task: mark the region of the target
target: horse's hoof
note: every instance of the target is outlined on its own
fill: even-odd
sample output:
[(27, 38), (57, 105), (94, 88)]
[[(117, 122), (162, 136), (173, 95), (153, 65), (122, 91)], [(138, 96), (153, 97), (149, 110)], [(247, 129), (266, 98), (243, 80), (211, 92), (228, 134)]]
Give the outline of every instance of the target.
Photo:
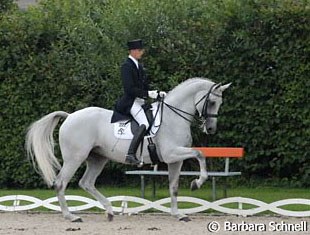
[(196, 180), (193, 180), (191, 183), (191, 191), (193, 191), (199, 189), (198, 185), (197, 184)]
[(187, 216), (185, 216), (181, 218), (180, 217), (179, 221), (188, 222), (192, 220)]
[(76, 218), (70, 221), (73, 222), (83, 222), (83, 220), (82, 219), (78, 217), (79, 218)]
[(108, 212), (107, 217), (109, 222), (113, 221), (114, 217), (114, 215), (109, 213)]
[(64, 216), (65, 219), (70, 221), (71, 222), (83, 222), (81, 218), (78, 216), (76, 216), (72, 214), (68, 214)]

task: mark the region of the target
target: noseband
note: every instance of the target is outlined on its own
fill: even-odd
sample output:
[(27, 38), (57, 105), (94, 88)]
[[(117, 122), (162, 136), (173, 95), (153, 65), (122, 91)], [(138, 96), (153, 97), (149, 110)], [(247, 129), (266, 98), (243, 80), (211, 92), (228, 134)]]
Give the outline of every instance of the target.
[(211, 94), (218, 97), (222, 97), (221, 95), (211, 92), (216, 88), (222, 84), (213, 84), (207, 94), (202, 97), (195, 105), (197, 108), (197, 105), (205, 99), (205, 100), (202, 111), (201, 116), (206, 119), (209, 118), (217, 118), (218, 116), (218, 114), (214, 114), (208, 113), (208, 107), (210, 100), (210, 96)]

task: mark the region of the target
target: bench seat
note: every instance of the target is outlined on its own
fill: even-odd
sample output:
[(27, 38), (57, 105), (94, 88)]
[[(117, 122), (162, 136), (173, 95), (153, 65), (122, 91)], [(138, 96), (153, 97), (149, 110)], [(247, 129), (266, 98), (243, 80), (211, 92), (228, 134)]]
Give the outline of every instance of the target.
[[(168, 177), (168, 171), (162, 171), (144, 170), (134, 170), (132, 171), (126, 171), (125, 174), (130, 175), (151, 175), (156, 176), (156, 175), (160, 176), (167, 175)], [(236, 176), (241, 175), (241, 172), (216, 172), (210, 171), (212, 172), (207, 172), (209, 177), (219, 177), (232, 176)], [(180, 174), (182, 176), (199, 176), (201, 172), (197, 171), (181, 171)]]

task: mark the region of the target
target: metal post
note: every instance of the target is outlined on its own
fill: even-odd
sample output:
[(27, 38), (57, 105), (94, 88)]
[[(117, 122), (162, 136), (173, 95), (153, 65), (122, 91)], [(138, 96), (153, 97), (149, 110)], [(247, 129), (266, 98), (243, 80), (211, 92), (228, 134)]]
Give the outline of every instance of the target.
[(216, 199), (216, 181), (215, 177), (212, 177), (212, 198), (214, 202)]
[(229, 158), (226, 158), (225, 161), (225, 173), (228, 173), (229, 171)]
[(223, 194), (224, 198), (227, 198), (227, 177), (224, 177), (224, 185)]
[(152, 196), (154, 200), (156, 196), (156, 184), (155, 177), (152, 177)]
[(145, 188), (144, 175), (141, 175), (141, 197), (144, 198), (145, 196)]

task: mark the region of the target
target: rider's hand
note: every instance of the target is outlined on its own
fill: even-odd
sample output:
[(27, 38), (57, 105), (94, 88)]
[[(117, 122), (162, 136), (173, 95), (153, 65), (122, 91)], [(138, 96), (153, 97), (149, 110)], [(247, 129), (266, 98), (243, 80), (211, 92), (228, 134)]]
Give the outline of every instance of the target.
[(153, 99), (156, 99), (158, 95), (158, 91), (156, 90), (150, 90), (152, 91), (148, 91), (148, 96)]
[(163, 98), (167, 95), (167, 93), (163, 91), (160, 91), (159, 94), (160, 97)]

